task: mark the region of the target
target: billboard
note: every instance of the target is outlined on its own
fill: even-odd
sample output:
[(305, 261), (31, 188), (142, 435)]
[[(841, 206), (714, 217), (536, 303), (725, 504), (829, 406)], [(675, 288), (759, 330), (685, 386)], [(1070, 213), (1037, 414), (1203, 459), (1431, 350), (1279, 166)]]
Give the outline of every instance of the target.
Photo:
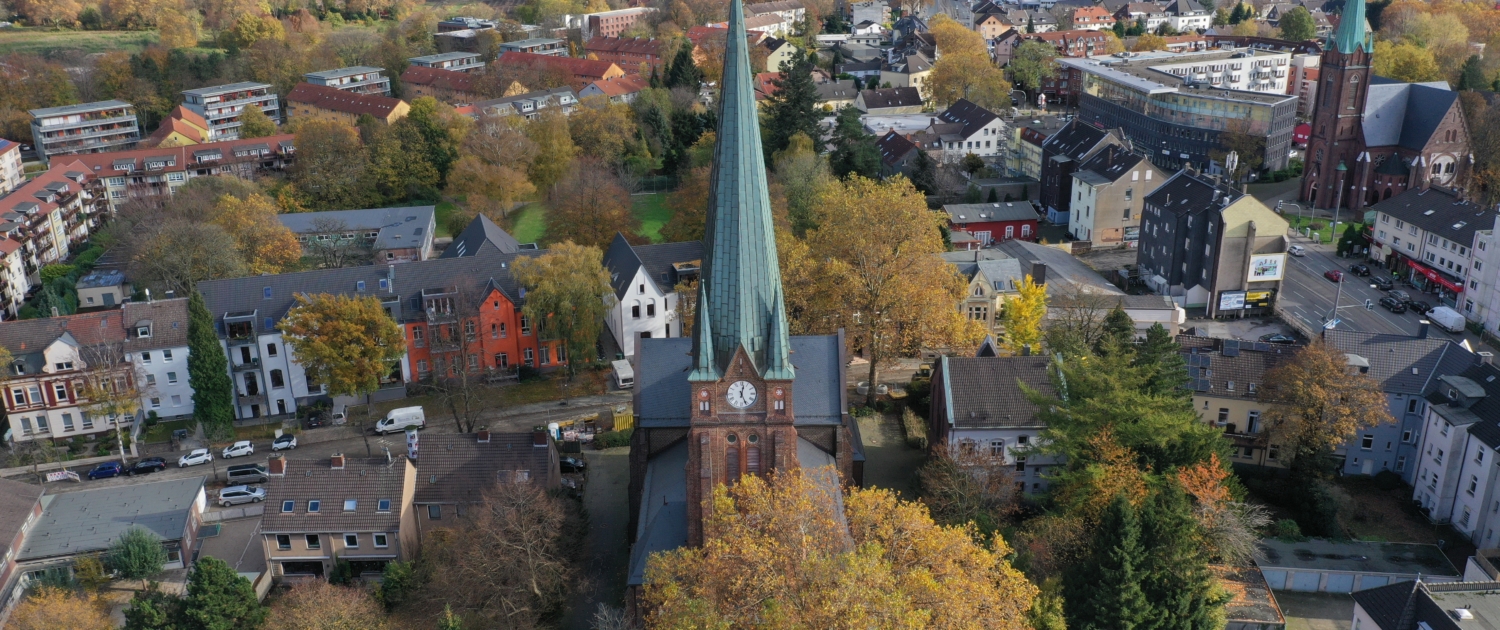
[(1250, 291), (1246, 293), (1245, 298), (1246, 306), (1250, 308), (1269, 308), (1271, 304), (1273, 292), (1266, 289), (1266, 291)]
[(1283, 279), (1285, 268), (1286, 254), (1281, 253), (1275, 254), (1256, 254), (1250, 256), (1248, 282), (1278, 281)]
[(1239, 310), (1245, 308), (1246, 298), (1247, 293), (1244, 291), (1225, 291), (1220, 294), (1218, 310), (1222, 311), (1229, 310)]

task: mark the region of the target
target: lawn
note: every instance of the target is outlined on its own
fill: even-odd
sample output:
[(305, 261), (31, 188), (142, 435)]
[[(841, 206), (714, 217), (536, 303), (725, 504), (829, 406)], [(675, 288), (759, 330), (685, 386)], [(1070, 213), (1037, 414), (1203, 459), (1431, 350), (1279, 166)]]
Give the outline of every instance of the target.
[(146, 443), (157, 443), (170, 441), (172, 432), (177, 429), (184, 429), (193, 430), (196, 424), (196, 420), (192, 419), (186, 419), (182, 420), (168, 421), (159, 422), (155, 425), (147, 428), (143, 440)]
[[(1295, 230), (1301, 233), (1303, 228), (1315, 222), (1325, 226), (1320, 230), (1316, 230), (1317, 242), (1324, 243), (1330, 242), (1334, 232), (1331, 219), (1324, 217), (1300, 217), (1288, 211), (1283, 216)], [(1339, 230), (1345, 229), (1350, 221), (1344, 220), (1339, 223)]]
[(545, 207), (539, 203), (533, 203), (522, 208), (511, 217), (511, 234), (521, 243), (533, 243), (541, 240), (545, 232)]
[(66, 51), (77, 51), (87, 54), (119, 50), (132, 53), (138, 52), (159, 39), (156, 31), (77, 31), (34, 28), (7, 28), (0, 31), (0, 54), (25, 53), (47, 56)]
[(451, 202), (444, 202), (436, 204), (435, 208), (436, 236), (441, 237), (453, 237), (457, 234), (451, 234), (447, 226), (449, 218), (457, 210), (457, 206)]
[(636, 195), (632, 197), (633, 205), (633, 212), (641, 222), (640, 235), (649, 238), (652, 243), (659, 243), (664, 240), (660, 232), (665, 223), (671, 219), (673, 212), (666, 204), (668, 193), (653, 193), (655, 194)]

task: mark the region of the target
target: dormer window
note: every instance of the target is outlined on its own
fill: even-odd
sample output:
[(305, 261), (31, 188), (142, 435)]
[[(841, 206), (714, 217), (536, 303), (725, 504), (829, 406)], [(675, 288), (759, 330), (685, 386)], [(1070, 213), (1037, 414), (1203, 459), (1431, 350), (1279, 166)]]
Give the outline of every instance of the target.
[(1447, 397), (1451, 400), (1456, 400), (1458, 397), (1456, 389), (1450, 387), (1447, 392)]
[(64, 362), (59, 362), (54, 365), (56, 371), (66, 371), (74, 369), (74, 363), (66, 361)]
[(151, 335), (151, 331), (149, 326), (142, 326), (137, 328), (137, 336), (141, 338), (149, 338)]

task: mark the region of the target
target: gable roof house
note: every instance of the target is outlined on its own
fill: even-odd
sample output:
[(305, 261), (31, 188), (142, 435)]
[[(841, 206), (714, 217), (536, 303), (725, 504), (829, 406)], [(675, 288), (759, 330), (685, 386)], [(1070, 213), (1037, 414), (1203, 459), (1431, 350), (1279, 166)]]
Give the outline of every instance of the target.
[(157, 130), (140, 142), (136, 147), (182, 146), (212, 142), (212, 135), (209, 124), (200, 114), (189, 109), (182, 103), (173, 108), (161, 122)]
[(337, 88), (306, 83), (300, 83), (286, 96), (288, 117), (330, 117), (354, 124), (361, 115), (369, 115), (388, 124), (393, 123), (407, 114), (410, 108), (406, 101), (376, 94), (366, 94), (342, 90)]
[(1419, 575), (1417, 580), (1399, 582), (1380, 587), (1363, 589), (1353, 593), (1354, 607), (1351, 626), (1371, 630), (1472, 630), (1496, 625), (1500, 620), (1500, 583), (1488, 581), (1445, 582)]
[(679, 283), (692, 280), (698, 276), (703, 250), (702, 241), (692, 241), (646, 245), (632, 245), (618, 233), (603, 257), (603, 265), (610, 275), (615, 298), (607, 300), (610, 308), (606, 323), (621, 353), (628, 357), (635, 356), (638, 339), (681, 337), (688, 333), (679, 319), (679, 296), (676, 287)]
[(626, 72), (639, 74), (643, 71), (649, 75), (650, 69), (660, 69), (664, 62), (662, 50), (663, 41), (652, 38), (594, 37), (584, 44), (585, 53), (600, 61), (614, 63)]
[(473, 433), (424, 435), (417, 461), (417, 478), (412, 499), (418, 538), (435, 528), (454, 526), (453, 520), (466, 516), (472, 505), (482, 501), (487, 491), (497, 484), (526, 482), (539, 484), (546, 490), (560, 487), (561, 476), (556, 446), (543, 427), (531, 432), (492, 432), (483, 428)]
[(1168, 173), (1121, 145), (1110, 145), (1097, 152), (1072, 174), (1074, 195), (1069, 212), (1069, 233), (1077, 240), (1109, 245), (1138, 242), (1141, 217), (1146, 196), (1169, 178)]
[(929, 131), (940, 141), (940, 162), (955, 163), (972, 153), (991, 162), (1003, 155), (1007, 148), (1005, 123), (992, 112), (966, 99), (959, 99), (935, 117)]
[(471, 102), (476, 95), (475, 88), (476, 75), (461, 71), (415, 65), (407, 67), (400, 76), (400, 80), (413, 97), (430, 96), (442, 102), (459, 105)]
[(902, 53), (893, 52), (891, 60), (882, 66), (879, 80), (881, 85), (889, 84), (894, 88), (908, 87), (917, 89), (923, 99), (929, 91), (925, 85), (934, 67), (933, 55), (921, 50), (913, 50)]
[(835, 80), (814, 85), (817, 91), (816, 104), (820, 106), (826, 111), (831, 110), (836, 111), (846, 106), (853, 106), (858, 93), (853, 80)]
[[(384, 208), (277, 214), (278, 220), (296, 235), (305, 255), (321, 257), (328, 263), (346, 264), (368, 251), (375, 264), (404, 263), (432, 258), (435, 227), (435, 206), (418, 206), (413, 207)], [(330, 256), (339, 258), (331, 261)]]
[(102, 181), (105, 190), (98, 197), (101, 202), (107, 200), (111, 211), (118, 211), (120, 205), (130, 199), (171, 195), (188, 181), (198, 176), (228, 175), (249, 179), (265, 174), (284, 171), (295, 159), (295, 137), (292, 133), (193, 145), (165, 146), (76, 156), (77, 160)]
[(66, 260), (75, 246), (87, 238), (92, 229), (99, 225), (108, 208), (103, 191), (103, 180), (77, 159), (81, 156), (57, 157), (47, 170), (0, 199), (0, 307), (7, 316), (15, 316), (27, 296), (37, 270), (49, 263)]
[(619, 65), (608, 61), (545, 55), (521, 52), (505, 52), (494, 63), (498, 66), (526, 66), (546, 69), (562, 73), (570, 78), (570, 86), (576, 91), (595, 81), (614, 79), (627, 74)]
[(1110, 145), (1127, 144), (1118, 130), (1106, 130), (1076, 119), (1049, 136), (1042, 144), (1041, 177), (1039, 201), (1051, 220), (1059, 222), (1070, 222), (1069, 214), (1074, 198), (1072, 186), (1074, 172), (1097, 152)]
[(502, 253), (514, 254), (524, 249), (537, 249), (536, 244), (522, 245), (515, 238), (481, 213), (476, 216), (460, 234), (454, 237), (440, 257), (451, 258), (476, 255), (485, 246)]
[(876, 141), (876, 145), (881, 154), (882, 163), (881, 168), (882, 177), (887, 177), (897, 174), (911, 175), (913, 163), (917, 158), (917, 154), (922, 149), (908, 137), (893, 129), (888, 131)]
[(406, 457), (354, 458), (336, 454), (327, 459), (289, 459), (283, 455), (273, 456), (268, 462), (265, 509), (260, 528), (262, 549), (272, 576), (279, 578), (326, 577), (337, 562), (348, 561), (354, 577), (381, 573), (388, 562), (414, 558), (420, 542), (412, 502), (416, 485), (416, 469)]
[(12, 605), (18, 602), (25, 589), (19, 582), (20, 576), (17, 570), (17, 555), (24, 543), (26, 536), (40, 519), (43, 513), (42, 497), (45, 491), (41, 486), (0, 478), (0, 541), (4, 542), (4, 558), (0, 568), (0, 621), (6, 618)]
[(1282, 467), (1289, 463), (1289, 459), (1283, 459), (1280, 444), (1270, 444), (1261, 419), (1268, 406), (1260, 400), (1259, 394), (1269, 371), (1294, 356), (1299, 347), (1265, 343), (1184, 335), (1179, 335), (1177, 339), (1186, 363), (1189, 377), (1186, 387), (1193, 392), (1193, 405), (1203, 422), (1223, 429), (1225, 438), (1232, 443), (1230, 463), (1261, 466)]
[(943, 211), (947, 213), (950, 229), (968, 231), (985, 245), (1015, 239), (1032, 240), (1036, 238), (1039, 218), (1031, 203), (1023, 201), (970, 204), (948, 204), (943, 206)]
[(1493, 459), (1500, 456), (1500, 371), (1487, 357), (1456, 373), (1437, 374), (1433, 391), (1426, 395), (1426, 414), (1415, 448), (1417, 473), (1412, 499), (1433, 522), (1448, 523), (1480, 548), (1495, 548), (1500, 518), (1491, 508), (1494, 501), (1500, 499), (1500, 474)]
[(529, 120), (538, 117), (544, 109), (555, 107), (560, 108), (563, 114), (570, 114), (578, 102), (578, 97), (572, 87), (560, 87), (546, 90), (538, 90), (510, 96), (478, 102), (464, 110), (458, 110), (476, 119), (484, 115), (505, 117), (513, 115), (520, 116)]
[(1028, 493), (1045, 491), (1047, 486), (1046, 469), (1059, 463), (1055, 458), (1018, 455), (1015, 451), (1032, 447), (1046, 426), (1039, 416), (1040, 409), (1030, 401), (1022, 389), (1023, 385), (1046, 395), (1055, 396), (1059, 394), (1051, 378), (1050, 361), (1046, 356), (978, 357), (944, 357), (939, 358), (933, 367), (929, 431), (931, 443), (943, 445), (965, 456), (987, 457), (1006, 464), (1015, 464), (1014, 476)]
[(578, 94), (578, 99), (601, 95), (607, 97), (610, 102), (627, 104), (633, 103), (641, 92), (649, 87), (649, 80), (638, 74), (629, 74), (614, 79), (595, 81), (584, 87)]
[(883, 89), (869, 89), (861, 91), (855, 100), (854, 106), (869, 115), (881, 115), (918, 113), (924, 108), (924, 101), (918, 89), (913, 87), (895, 87)]

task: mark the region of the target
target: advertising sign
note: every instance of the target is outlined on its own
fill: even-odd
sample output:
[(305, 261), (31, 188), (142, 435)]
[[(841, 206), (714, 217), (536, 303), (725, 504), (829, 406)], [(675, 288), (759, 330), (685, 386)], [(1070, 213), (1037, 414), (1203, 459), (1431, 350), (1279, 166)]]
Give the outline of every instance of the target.
[(1248, 281), (1253, 282), (1282, 280), (1284, 275), (1286, 254), (1282, 253), (1275, 254), (1264, 254), (1252, 255), (1250, 259)]
[(1252, 308), (1270, 308), (1273, 291), (1250, 291), (1245, 294), (1245, 302), (1247, 307)]
[(1239, 310), (1245, 308), (1246, 298), (1247, 293), (1244, 291), (1226, 291), (1220, 293), (1220, 300), (1218, 310), (1222, 311), (1229, 310)]

